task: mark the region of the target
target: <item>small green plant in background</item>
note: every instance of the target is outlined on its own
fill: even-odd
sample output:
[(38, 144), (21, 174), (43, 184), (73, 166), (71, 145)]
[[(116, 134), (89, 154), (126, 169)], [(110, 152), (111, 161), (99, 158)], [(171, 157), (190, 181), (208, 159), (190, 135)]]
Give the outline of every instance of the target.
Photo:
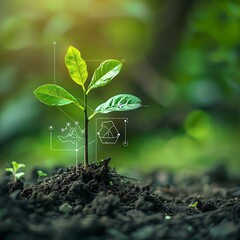
[(42, 171), (43, 170), (38, 170), (37, 172), (38, 176), (38, 180), (42, 177), (46, 177), (47, 175), (48, 174)]
[(27, 166), (25, 164), (17, 163), (16, 161), (12, 161), (12, 168), (6, 168), (5, 171), (7, 172), (11, 172), (14, 178), (14, 182), (15, 181), (18, 179), (19, 179), (25, 175), (26, 174), (22, 171), (20, 171), (20, 168), (23, 168)]
[(198, 201), (192, 203), (187, 207), (192, 208), (193, 208), (200, 213), (202, 212), (198, 209)]
[(122, 62), (112, 59), (104, 61), (100, 65), (95, 71), (93, 75), (90, 83), (86, 89), (85, 83), (88, 77), (87, 66), (85, 61), (81, 57), (81, 53), (74, 47), (70, 46), (67, 51), (65, 58), (65, 63), (68, 69), (71, 79), (76, 83), (82, 87), (83, 95), (83, 105), (78, 101), (76, 97), (67, 92), (64, 88), (54, 84), (49, 84), (43, 85), (37, 88), (34, 93), (39, 100), (45, 104), (51, 106), (61, 106), (71, 104), (73, 104), (79, 108), (84, 114), (84, 167), (87, 168), (88, 164), (88, 123), (96, 114), (103, 113), (103, 114), (112, 112), (117, 111), (126, 111), (136, 109), (142, 106), (142, 102), (138, 97), (128, 94), (120, 94), (113, 97), (101, 104), (94, 110), (90, 116), (88, 116), (88, 96), (91, 90), (107, 85), (120, 71), (122, 67)]

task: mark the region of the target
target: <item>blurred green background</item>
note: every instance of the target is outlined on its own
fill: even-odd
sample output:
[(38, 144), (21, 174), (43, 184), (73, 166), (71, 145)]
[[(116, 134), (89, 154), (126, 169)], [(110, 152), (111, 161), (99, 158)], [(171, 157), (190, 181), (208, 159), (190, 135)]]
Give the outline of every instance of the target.
[[(56, 108), (50, 108), (37, 101), (32, 92), (39, 85), (53, 82), (54, 72), (53, 42), (56, 41), (55, 49), (56, 59), (56, 82), (81, 98), (81, 91), (70, 78), (64, 63), (64, 56), (68, 46), (72, 45), (80, 49), (83, 58), (87, 60), (102, 60), (112, 58), (125, 60), (121, 74), (106, 87), (97, 89), (91, 94), (90, 106), (94, 108), (113, 95), (120, 93), (130, 93), (138, 96), (143, 100), (145, 107), (131, 112), (109, 115), (115, 117), (129, 117), (127, 133), (129, 145), (123, 149), (121, 144), (106, 153), (106, 157), (112, 157), (112, 165), (121, 171), (148, 170), (161, 168), (191, 172), (201, 171), (218, 163), (225, 163), (234, 174), (238, 173), (240, 165), (240, 67), (239, 59), (240, 45), (240, 5), (238, 0), (164, 0), (80, 0), (1, 0), (0, 7), (0, 167), (4, 167), (13, 160), (24, 163), (31, 167), (35, 165), (45, 168), (57, 165), (74, 165), (74, 152), (54, 152), (49, 150), (49, 125), (68, 121), (67, 117)], [(75, 107), (67, 106), (62, 109), (82, 125), (82, 116)], [(90, 76), (101, 61), (87, 61)], [(94, 159), (94, 145), (91, 145), (91, 159)], [(94, 120), (90, 127), (94, 129)]]

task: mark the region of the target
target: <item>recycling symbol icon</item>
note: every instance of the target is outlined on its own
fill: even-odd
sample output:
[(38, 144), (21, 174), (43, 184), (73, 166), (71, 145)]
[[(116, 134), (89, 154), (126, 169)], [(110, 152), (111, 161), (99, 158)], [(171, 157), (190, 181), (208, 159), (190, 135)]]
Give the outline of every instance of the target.
[(101, 127), (97, 134), (98, 134), (100, 140), (102, 144), (116, 144), (120, 136), (120, 134), (113, 121), (106, 121), (101, 123)]

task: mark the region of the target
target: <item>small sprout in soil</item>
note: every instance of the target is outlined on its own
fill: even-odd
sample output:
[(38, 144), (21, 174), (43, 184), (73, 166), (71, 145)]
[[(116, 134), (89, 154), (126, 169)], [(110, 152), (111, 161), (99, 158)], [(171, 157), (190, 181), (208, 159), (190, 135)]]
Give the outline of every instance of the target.
[[(114, 77), (119, 73), (122, 67), (122, 62), (118, 60), (110, 59), (103, 62), (100, 65), (95, 71), (92, 77), (91, 81), (86, 88), (85, 83), (88, 77), (88, 74), (86, 62), (82, 59), (81, 54), (78, 49), (70, 46), (67, 51), (65, 58), (65, 63), (70, 75), (71, 79), (77, 84), (81, 86), (83, 93), (83, 101), (79, 100), (63, 88), (55, 84), (49, 84), (43, 85), (37, 88), (34, 93), (39, 100), (45, 104), (49, 106), (62, 106), (70, 104), (73, 104), (77, 107), (83, 112), (84, 116), (84, 167), (87, 168), (88, 166), (88, 124), (91, 119), (97, 114), (104, 114), (116, 111), (124, 111), (133, 110), (138, 108), (142, 106), (142, 101), (138, 97), (128, 94), (120, 94), (112, 97), (105, 102), (101, 104), (94, 110), (90, 116), (88, 114), (88, 110), (90, 109), (88, 105), (88, 96), (91, 91), (96, 88), (102, 87), (106, 85), (111, 82)], [(82, 106), (81, 101), (83, 104)]]
[(192, 202), (191, 205), (190, 203), (188, 207), (191, 208), (193, 208), (197, 211), (201, 213), (201, 211), (197, 208), (198, 204), (198, 201), (194, 201), (196, 202)]
[(202, 212), (198, 209), (199, 202), (198, 198), (199, 200), (200, 195), (199, 194), (193, 202), (191, 202), (191, 205), (190, 203), (188, 207), (191, 208), (193, 208), (200, 213)]
[(18, 179), (19, 179), (25, 175), (25, 173), (21, 171), (18, 170), (21, 168), (26, 167), (25, 164), (17, 163), (16, 161), (12, 161), (12, 168), (6, 168), (5, 171), (7, 172), (11, 172), (14, 178), (14, 182), (15, 181)]
[(42, 171), (43, 170), (38, 170), (37, 172), (38, 176), (38, 180), (42, 177), (46, 177), (47, 175), (48, 174)]

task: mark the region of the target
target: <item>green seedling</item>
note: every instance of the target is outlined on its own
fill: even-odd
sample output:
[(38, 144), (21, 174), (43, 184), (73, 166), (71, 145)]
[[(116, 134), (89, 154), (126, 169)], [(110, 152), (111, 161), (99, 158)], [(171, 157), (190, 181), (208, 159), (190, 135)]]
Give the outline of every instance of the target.
[(42, 177), (46, 177), (47, 175), (48, 174), (40, 170), (37, 171), (38, 176), (38, 180)]
[(17, 163), (16, 161), (12, 161), (12, 168), (6, 168), (5, 171), (7, 172), (11, 172), (14, 178), (14, 182), (15, 181), (18, 179), (19, 179), (25, 175), (26, 174), (18, 169), (26, 167), (25, 164)]
[(193, 208), (197, 211), (201, 213), (201, 211), (197, 208), (198, 204), (198, 201), (194, 201), (196, 202), (192, 202), (191, 205), (190, 203), (188, 207), (191, 208)]
[(200, 195), (198, 195), (196, 199), (192, 202), (191, 201), (191, 205), (190, 203), (188, 207), (191, 208), (193, 208), (197, 211), (201, 213), (201, 212), (198, 208), (199, 202), (198, 198), (199, 200)]
[[(88, 114), (88, 96), (91, 91), (96, 88), (102, 87), (106, 85), (111, 82), (114, 77), (119, 73), (122, 67), (122, 62), (112, 59), (107, 60), (101, 63), (99, 67), (95, 71), (89, 84), (86, 89), (85, 83), (88, 77), (88, 74), (86, 62), (82, 59), (81, 54), (78, 49), (70, 46), (67, 51), (65, 58), (65, 63), (68, 70), (70, 76), (75, 83), (81, 86), (83, 93), (83, 101), (80, 102), (77, 98), (72, 95), (63, 88), (57, 85), (53, 84), (49, 84), (43, 85), (37, 88), (34, 93), (39, 100), (45, 104), (51, 106), (62, 106), (70, 104), (73, 104), (81, 110), (84, 114), (84, 167), (87, 168), (88, 166), (88, 123), (95, 115), (100, 113), (104, 114), (116, 111), (126, 111), (136, 109), (142, 106), (142, 102), (138, 97), (128, 94), (120, 94), (113, 97), (101, 104), (92, 112), (90, 116)], [(82, 106), (81, 102), (84, 104)]]

